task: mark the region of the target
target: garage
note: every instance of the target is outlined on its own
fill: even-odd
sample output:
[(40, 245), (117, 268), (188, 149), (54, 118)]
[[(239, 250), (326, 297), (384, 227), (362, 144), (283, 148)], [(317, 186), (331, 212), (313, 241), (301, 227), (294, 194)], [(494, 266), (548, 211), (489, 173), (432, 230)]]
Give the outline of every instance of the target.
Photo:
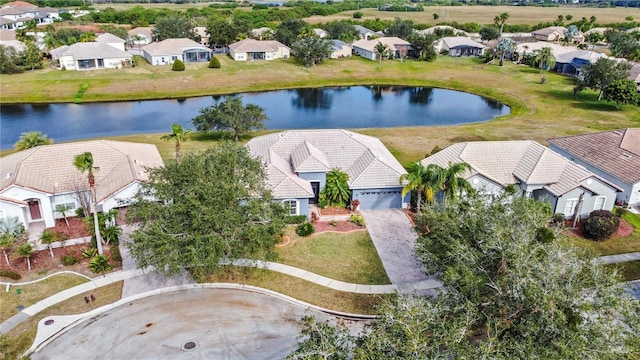
[(402, 208), (402, 203), (401, 188), (392, 188), (388, 189), (371, 189), (353, 190), (352, 198), (360, 201), (359, 209), (363, 210), (375, 210), (379, 209)]

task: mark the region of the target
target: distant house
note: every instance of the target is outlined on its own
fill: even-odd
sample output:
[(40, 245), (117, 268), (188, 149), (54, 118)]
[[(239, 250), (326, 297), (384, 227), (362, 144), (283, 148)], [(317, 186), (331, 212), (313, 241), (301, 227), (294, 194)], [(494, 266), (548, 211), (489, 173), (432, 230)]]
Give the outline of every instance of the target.
[(185, 63), (192, 62), (199, 62), (210, 61), (212, 54), (212, 50), (188, 38), (181, 38), (177, 39), (168, 39), (158, 42), (154, 42), (143, 47), (142, 50), (144, 58), (152, 65), (171, 65), (174, 61), (179, 60)]
[(320, 192), (326, 184), (326, 173), (334, 169), (338, 169), (349, 174), (349, 188), (352, 192), (352, 199), (359, 199), (361, 210), (399, 208), (407, 205), (408, 197), (402, 198), (399, 177), (407, 172), (382, 143), (376, 138), (344, 130), (330, 129), (328, 130), (293, 130), (256, 137), (250, 140), (247, 145), (252, 155), (261, 159), (266, 168), (267, 178), (267, 185), (271, 188), (274, 198), (284, 203), (292, 215), (309, 215), (309, 204), (317, 203)]
[(371, 60), (377, 60), (375, 49), (376, 45), (379, 43), (386, 45), (391, 53), (393, 58), (405, 57), (413, 53), (413, 46), (408, 42), (397, 37), (382, 37), (371, 40), (358, 40), (352, 44), (354, 54)]
[(0, 45), (8, 47), (12, 47), (17, 53), (23, 52), (26, 48), (26, 44), (20, 41), (16, 40), (0, 40)]
[(640, 91), (640, 63), (634, 62), (629, 63), (633, 66), (631, 68), (630, 70), (629, 79), (635, 82), (637, 86), (639, 93)]
[(625, 129), (548, 139), (550, 148), (570, 160), (605, 179), (621, 188), (622, 192), (618, 193), (617, 200), (640, 213), (640, 128), (630, 128)]
[(15, 1), (2, 5), (0, 8), (0, 29), (7, 29), (12, 30), (24, 28), (26, 22), (30, 21), (34, 21), (38, 24), (51, 24), (56, 20), (60, 19), (59, 10), (54, 8), (48, 7), (39, 8), (38, 6), (22, 1)]
[(1, 158), (2, 165), (0, 183), (0, 218), (4, 218), (17, 216), (27, 229), (31, 223), (43, 222), (46, 228), (55, 226), (55, 219), (63, 216), (55, 210), (57, 205), (67, 205), (70, 214), (80, 207), (78, 196), (88, 192), (87, 174), (83, 174), (74, 167), (73, 160), (75, 156), (87, 151), (93, 153), (94, 165), (100, 169), (95, 172), (97, 205), (98, 211), (107, 211), (127, 204), (138, 191), (140, 182), (148, 178), (147, 169), (164, 165), (156, 147), (151, 144), (147, 144), (101, 140), (81, 142), (66, 143), (37, 147), (15, 153)]
[(290, 57), (290, 48), (279, 42), (274, 40), (265, 40), (246, 39), (229, 45), (229, 54), (233, 60), (240, 61), (263, 60), (272, 60)]
[(259, 27), (261, 28), (253, 29), (251, 31), (251, 36), (256, 39), (261, 40), (266, 40), (263, 38), (268, 37), (272, 37), (274, 33), (274, 32), (271, 28), (267, 27)]
[(321, 38), (327, 38), (329, 35), (330, 34), (326, 31), (322, 29), (318, 28), (315, 28), (311, 30), (315, 35)]
[(415, 31), (418, 33), (423, 35), (427, 35), (436, 33), (438, 31), (445, 31), (449, 30), (453, 32), (454, 35), (459, 36), (463, 36), (468, 37), (469, 35), (468, 33), (462, 30), (460, 30), (451, 26), (445, 25), (438, 25), (432, 27), (421, 30)]
[(478, 56), (483, 56), (486, 46), (467, 37), (455, 36), (457, 37), (446, 37), (439, 39), (435, 49), (439, 53), (446, 51), (449, 56), (459, 57)]
[(581, 68), (585, 65), (594, 63), (599, 59), (606, 56), (605, 54), (587, 50), (576, 50), (556, 56), (555, 71), (570, 76), (580, 76)]
[(198, 26), (200, 27), (194, 27), (194, 31), (200, 38), (200, 44), (206, 46), (210, 45), (209, 40), (210, 36), (206, 30), (206, 27)]
[(537, 30), (536, 30), (531, 33), (535, 40), (542, 41), (546, 41), (550, 42), (559, 41), (564, 37), (564, 33), (567, 29), (561, 26), (550, 26), (552, 27), (547, 27)]
[(378, 36), (377, 33), (372, 30), (371, 30), (360, 25), (354, 25), (354, 28), (358, 31), (360, 38), (361, 39), (365, 40), (369, 40), (370, 38)]
[(127, 32), (129, 37), (130, 43), (135, 46), (143, 46), (149, 44), (153, 41), (152, 38), (153, 27), (137, 27)]
[(453, 163), (466, 163), (471, 166), (471, 170), (462, 175), (477, 191), (492, 195), (501, 194), (508, 185), (516, 187), (517, 194), (549, 202), (554, 212), (563, 214), (569, 218), (578, 215), (584, 218), (595, 209), (611, 210), (614, 204), (618, 188), (602, 178), (573, 163), (564, 157), (534, 141), (494, 141), (457, 143), (421, 161), (422, 165), (436, 164), (442, 167), (446, 167)]
[(97, 35), (95, 42), (102, 43), (106, 44), (122, 51), (125, 51), (125, 40), (118, 37), (110, 33), (102, 33)]
[(331, 44), (330, 51), (331, 51), (330, 58), (333, 59), (348, 57), (352, 56), (352, 48), (344, 42), (343, 41), (334, 39), (335, 40), (331, 40)]
[(132, 55), (126, 52), (104, 43), (92, 42), (76, 43), (69, 46), (64, 46), (51, 50), (52, 59), (58, 69), (75, 70), (88, 70), (121, 68), (127, 65), (132, 60)]

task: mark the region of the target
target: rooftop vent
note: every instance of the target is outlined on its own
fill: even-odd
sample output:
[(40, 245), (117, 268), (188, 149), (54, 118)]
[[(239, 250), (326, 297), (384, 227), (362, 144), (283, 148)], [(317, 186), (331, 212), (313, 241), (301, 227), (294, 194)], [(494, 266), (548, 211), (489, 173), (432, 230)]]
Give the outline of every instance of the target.
[(5, 178), (7, 180), (9, 180), (11, 178), (12, 174), (11, 172), (8, 172)]

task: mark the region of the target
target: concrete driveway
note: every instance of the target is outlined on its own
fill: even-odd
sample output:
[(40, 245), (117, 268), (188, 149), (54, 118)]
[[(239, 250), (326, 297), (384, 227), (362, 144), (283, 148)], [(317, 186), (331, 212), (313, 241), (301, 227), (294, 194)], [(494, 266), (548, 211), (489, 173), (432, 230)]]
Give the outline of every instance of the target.
[[(388, 209), (386, 210), (366, 210), (361, 212), (365, 218), (367, 227), (375, 247), (382, 261), (384, 267), (392, 283), (398, 285), (403, 293), (403, 285), (433, 279), (436, 277), (424, 275), (426, 271), (419, 261), (415, 258), (414, 254), (417, 235), (413, 229), (413, 226), (402, 209)], [(411, 288), (406, 288), (406, 292), (411, 292)]]
[(58, 337), (30, 357), (34, 360), (51, 359), (81, 359), (88, 358), (113, 359), (282, 359), (297, 348), (298, 320), (308, 314), (314, 314), (318, 320), (329, 320), (335, 318), (324, 313), (307, 311), (305, 307), (265, 294), (243, 290), (223, 289), (189, 289), (135, 300), (85, 320)]

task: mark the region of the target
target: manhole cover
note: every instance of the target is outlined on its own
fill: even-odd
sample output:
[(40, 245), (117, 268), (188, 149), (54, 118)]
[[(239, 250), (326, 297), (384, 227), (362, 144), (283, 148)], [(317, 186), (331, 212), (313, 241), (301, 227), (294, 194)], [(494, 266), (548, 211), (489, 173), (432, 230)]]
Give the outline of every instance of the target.
[(191, 350), (195, 348), (196, 348), (196, 343), (191, 341), (184, 344), (183, 347), (186, 350)]
[(45, 325), (51, 325), (55, 322), (53, 321), (55, 320), (49, 319), (45, 321), (44, 324)]

